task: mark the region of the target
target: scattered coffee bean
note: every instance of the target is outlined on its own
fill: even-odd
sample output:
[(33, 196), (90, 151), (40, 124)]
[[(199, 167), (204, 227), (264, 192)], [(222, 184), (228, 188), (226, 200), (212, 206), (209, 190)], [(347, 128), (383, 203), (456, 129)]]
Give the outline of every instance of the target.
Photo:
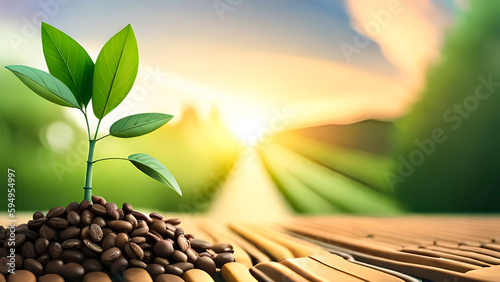
[(20, 234), (24, 234), (26, 236), (26, 240), (30, 240), (33, 241), (39, 238), (39, 234), (36, 232), (32, 230), (28, 229), (24, 229), (20, 230), (17, 230), (16, 233)]
[(121, 256), (115, 260), (111, 265), (110, 267), (112, 271), (117, 271), (115, 272), (122, 273), (128, 266), (128, 260), (126, 259), (122, 256)]
[(25, 269), (32, 272), (37, 277), (42, 275), (43, 273), (43, 267), (41, 263), (36, 260), (29, 258), (27, 259), (25, 259), (23, 264), (24, 268)]
[(45, 274), (60, 274), (60, 270), (63, 265), (64, 265), (63, 261), (59, 259), (55, 259), (48, 262), (45, 267)]
[(84, 267), (86, 273), (98, 271), (101, 271), (103, 268), (103, 266), (99, 260), (95, 258), (87, 258), (89, 259), (85, 259), (82, 263), (83, 268)]
[(176, 227), (174, 235), (174, 238), (178, 238), (178, 236), (183, 235), (184, 235), (184, 232), (182, 228), (180, 227)]
[(189, 234), (185, 234), (185, 238), (190, 241), (196, 238), (195, 237), (193, 234), (187, 233)]
[(187, 255), (188, 261), (189, 262), (193, 263), (197, 261), (196, 260), (200, 257), (199, 256), (192, 248), (188, 248), (185, 253)]
[(112, 220), (107, 222), (107, 226), (119, 232), (131, 232), (133, 229), (132, 225), (130, 222), (122, 220)]
[(80, 207), (79, 203), (75, 202), (72, 202), (68, 204), (65, 209), (66, 213), (67, 214), (68, 214), (72, 211), (79, 212), (79, 207)]
[(137, 220), (133, 215), (129, 214), (125, 216), (125, 220), (131, 223), (134, 230), (135, 229), (138, 227), (138, 222)]
[(60, 270), (60, 273), (66, 281), (79, 280), (85, 275), (85, 270), (83, 266), (79, 264), (71, 262), (62, 266)]
[(174, 250), (173, 246), (169, 241), (165, 240), (160, 240), (162, 241), (158, 241), (153, 247), (153, 250), (156, 255), (162, 257), (167, 258), (172, 254)]
[(101, 253), (103, 252), (103, 248), (97, 244), (92, 242), (92, 241), (88, 239), (84, 239), (83, 242), (87, 248), (88, 248), (92, 251), (96, 253)]
[(149, 232), (145, 235), (147, 242), (148, 242), (152, 244), (156, 244), (154, 243), (164, 240), (155, 234), (151, 232)]
[(48, 248), (48, 252), (49, 256), (53, 259), (58, 259), (60, 256), (63, 250), (61, 244), (58, 242), (53, 242), (49, 244)]
[(182, 282), (186, 281), (182, 278), (176, 275), (172, 274), (162, 274), (156, 277), (155, 282)]
[(78, 239), (67, 239), (69, 240), (65, 240), (61, 245), (63, 249), (80, 249), (82, 246), (82, 241)]
[(15, 265), (16, 269), (20, 269), (22, 266), (24, 262), (24, 257), (20, 254), (15, 254)]
[(144, 214), (139, 212), (134, 211), (130, 213), (135, 216), (134, 217), (139, 220), (143, 220), (147, 222), (148, 223), (152, 223), (153, 221), (150, 217)]
[(164, 267), (166, 273), (173, 274), (173, 275), (182, 276), (183, 272), (183, 270), (178, 267), (171, 265), (166, 265), (168, 266)]
[(172, 255), (172, 259), (176, 262), (187, 262), (187, 258), (188, 259), (186, 254), (178, 250), (174, 250), (173, 254)]
[(114, 232), (111, 228), (105, 227), (103, 229), (102, 227), (103, 234), (103, 238), (109, 234), (111, 233), (115, 233)]
[(162, 265), (153, 263), (147, 266), (147, 270), (153, 278), (153, 279), (157, 277), (159, 275), (165, 273), (165, 269)]
[(122, 211), (123, 210), (125, 214), (129, 214), (129, 213), (133, 212), (133, 207), (128, 203), (123, 203), (122, 207)]
[(101, 245), (103, 249), (103, 250), (107, 250), (112, 247), (115, 247), (116, 245), (117, 234), (111, 233), (105, 236), (103, 240)]
[(160, 215), (160, 214), (153, 212), (149, 214), (150, 217), (155, 219), (162, 220), (163, 220), (163, 216)]
[(26, 258), (30, 258), (34, 259), (36, 256), (36, 254), (34, 246), (30, 241), (27, 241), (22, 245), (21, 250), (22, 255)]
[(92, 241), (95, 242), (99, 242), (101, 241), (103, 237), (103, 233), (101, 228), (99, 225), (95, 224), (91, 224), (89, 230), (89, 235)]
[(73, 262), (76, 263), (80, 263), (84, 260), (85, 256), (82, 251), (76, 250), (63, 250), (60, 256), (60, 259), (64, 261), (62, 262), (69, 263)]
[(89, 200), (83, 200), (80, 204), (80, 209), (79, 207), (80, 211), (82, 211), (87, 210), (88, 208), (91, 204)]
[(125, 216), (125, 214), (123, 210), (121, 209), (117, 209), (118, 215), (119, 213), (119, 218), (117, 219), (123, 220)]
[(112, 263), (122, 255), (122, 254), (119, 248), (116, 247), (112, 247), (104, 252), (101, 256), (101, 260), (104, 264), (109, 266)]
[(137, 259), (130, 259), (129, 262), (129, 266), (132, 267), (136, 267), (145, 269), (147, 268), (147, 264), (144, 262)]
[(82, 228), (80, 234), (80, 238), (81, 240), (90, 238), (90, 226), (86, 226)]
[(79, 226), (81, 221), (81, 218), (79, 214), (75, 211), (69, 211), (67, 217), (68, 222), (71, 224), (75, 226)]
[(207, 257), (200, 257), (196, 260), (195, 265), (195, 267), (205, 271), (206, 272), (210, 275), (212, 276), (215, 275), (216, 271), (216, 266), (214, 262), (211, 258)]
[(102, 205), (98, 204), (94, 204), (88, 208), (97, 215), (99, 215), (103, 216), (107, 214), (106, 208)]
[(139, 260), (142, 260), (144, 256), (144, 252), (142, 248), (137, 245), (136, 243), (132, 242), (131, 241), (128, 245), (129, 247), (127, 248), (127, 244), (125, 247), (126, 249), (129, 249), (137, 256)]
[(181, 222), (182, 221), (178, 218), (168, 218), (170, 219), (166, 219), (165, 222), (171, 224), (175, 226), (179, 225)]
[(40, 262), (44, 267), (50, 260), (50, 256), (46, 253), (38, 257), (37, 261)]
[(116, 220), (120, 219), (119, 218), (119, 214), (117, 210), (118, 208), (116, 204), (110, 202), (106, 204), (105, 207), (107, 214), (108, 215), (112, 218)]
[(49, 211), (46, 216), (47, 219), (49, 219), (53, 217), (59, 217), (65, 214), (65, 209), (66, 208), (58, 206), (60, 207), (55, 207), (49, 210)]
[(135, 237), (131, 238), (131, 241), (137, 244), (146, 242), (146, 238), (142, 236), (138, 236), (140, 237)]
[(170, 264), (169, 260), (165, 258), (160, 257), (156, 257), (154, 260), (154, 262), (163, 266), (164, 267), (165, 267)]
[(36, 240), (34, 246), (36, 254), (39, 256), (47, 252), (49, 244), (49, 240), (48, 240), (45, 238), (40, 238)]
[(33, 220), (40, 219), (38, 218), (43, 218), (45, 217), (43, 213), (39, 211), (36, 211), (33, 215)]
[(61, 240), (65, 240), (75, 238), (79, 238), (80, 236), (81, 229), (78, 227), (74, 226), (70, 226), (65, 229), (61, 231), (60, 230), (59, 236)]
[(149, 231), (149, 229), (146, 225), (145, 227), (138, 228), (133, 231), (131, 235), (133, 237), (142, 236), (146, 235)]
[(185, 238), (183, 234), (182, 234), (177, 237), (177, 242), (181, 251), (185, 252), (190, 246), (190, 242)]
[(103, 217), (97, 216), (97, 218), (96, 216), (92, 222), (92, 224), (97, 224), (100, 228), (101, 226), (101, 229), (105, 227), (107, 225), (106, 221)]
[(94, 218), (94, 213), (92, 211), (88, 210), (84, 210), (81, 214), (81, 224), (84, 226), (90, 225), (92, 222)]
[(55, 228), (59, 229), (63, 229), (67, 227), (69, 223), (68, 221), (62, 218), (58, 217), (52, 217), (54, 218), (50, 218), (46, 223), (48, 225)]
[(42, 226), (47, 220), (47, 218), (43, 217), (42, 218), (38, 218), (33, 220), (29, 220), (28, 223), (28, 227), (34, 229), (36, 229)]
[(127, 234), (125, 233), (119, 233), (116, 238), (116, 246), (123, 250), (125, 246), (129, 241), (129, 238)]
[(185, 272), (189, 270), (194, 268), (194, 265), (192, 263), (188, 262), (180, 262), (170, 265), (172, 266), (177, 267), (181, 269), (184, 273)]
[(221, 244), (217, 244), (211, 245), (209, 249), (211, 249), (217, 253), (234, 252), (232, 245), (224, 243), (219, 243)]
[(191, 247), (196, 250), (199, 251), (205, 250), (209, 248), (210, 247), (210, 243), (206, 241), (199, 239), (194, 239), (192, 240), (191, 241)]
[(233, 262), (235, 261), (234, 255), (231, 253), (221, 253), (215, 256), (214, 261), (217, 267), (220, 268), (226, 263)]
[(103, 197), (94, 195), (92, 197), (92, 203), (95, 204), (99, 204), (103, 206), (105, 206), (107, 203), (105, 199)]

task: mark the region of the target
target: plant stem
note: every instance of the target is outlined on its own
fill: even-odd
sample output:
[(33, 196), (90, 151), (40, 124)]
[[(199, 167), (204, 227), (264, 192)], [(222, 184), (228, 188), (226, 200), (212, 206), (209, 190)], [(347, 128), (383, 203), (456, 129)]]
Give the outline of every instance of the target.
[(129, 159), (125, 158), (102, 158), (104, 159), (99, 159), (92, 162), (95, 163), (96, 163), (100, 161), (109, 160), (124, 160), (129, 161)]
[(91, 203), (92, 199), (92, 174), (93, 160), (93, 156), (96, 140), (89, 139), (89, 151), (87, 163), (87, 167), (86, 174), (84, 190), (85, 190), (84, 195), (84, 200), (89, 200)]

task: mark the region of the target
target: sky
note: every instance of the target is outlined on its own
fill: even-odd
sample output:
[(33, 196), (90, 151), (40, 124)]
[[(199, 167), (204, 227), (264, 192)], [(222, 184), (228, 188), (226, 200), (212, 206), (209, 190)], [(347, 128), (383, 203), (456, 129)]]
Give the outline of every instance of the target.
[(271, 121), (278, 119), (289, 129), (328, 124), (345, 124), (367, 119), (391, 119), (400, 116), (410, 109), (424, 83), (425, 69), (439, 58), (439, 50), (447, 30), (452, 26), (457, 13), (466, 8), (464, 1), (417, 1), (375, 0), (369, 1), (297, 0), (281, 1), (249, 0), (147, 1), (99, 1), (46, 0), (42, 1), (0, 1), (0, 59), (7, 64), (24, 64), (46, 70), (41, 47), (40, 20), (45, 21), (68, 34), (86, 48), (92, 58), (96, 59), (100, 49), (111, 36), (130, 23), (134, 29), (139, 45), (140, 67), (137, 80), (128, 98), (109, 116), (109, 120), (115, 120), (127, 114), (150, 111), (165, 112), (180, 116), (185, 106), (194, 106), (203, 116), (213, 108), (219, 109), (224, 121), (235, 134), (248, 141), (270, 126)]

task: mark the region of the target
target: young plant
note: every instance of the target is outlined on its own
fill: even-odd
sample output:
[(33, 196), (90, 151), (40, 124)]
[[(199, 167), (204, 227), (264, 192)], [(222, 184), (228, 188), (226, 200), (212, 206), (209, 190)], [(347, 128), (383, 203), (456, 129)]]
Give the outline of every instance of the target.
[[(62, 106), (76, 108), (84, 115), (87, 127), (89, 147), (84, 189), (84, 199), (92, 201), (92, 174), (93, 164), (99, 161), (116, 159), (129, 161), (136, 167), (144, 173), (169, 187), (181, 195), (183, 195), (175, 179), (168, 169), (152, 156), (141, 153), (133, 154), (125, 158), (107, 158), (94, 160), (93, 156), (96, 142), (108, 136), (127, 138), (140, 136), (154, 131), (172, 119), (172, 115), (157, 113), (145, 113), (128, 116), (117, 121), (110, 127), (109, 134), (98, 138), (98, 132), (102, 119), (123, 101), (133, 86), (138, 70), (139, 59), (137, 43), (132, 27), (128, 25), (116, 34), (104, 45), (99, 54), (95, 64), (82, 46), (66, 34), (52, 26), (42, 22), (42, 43), (44, 56), (50, 73), (26, 66), (16, 65), (5, 66), (11, 71), (27, 86), (38, 95), (45, 99)], [(91, 100), (94, 114), (99, 121), (94, 135), (91, 134), (87, 112), (87, 106)]]

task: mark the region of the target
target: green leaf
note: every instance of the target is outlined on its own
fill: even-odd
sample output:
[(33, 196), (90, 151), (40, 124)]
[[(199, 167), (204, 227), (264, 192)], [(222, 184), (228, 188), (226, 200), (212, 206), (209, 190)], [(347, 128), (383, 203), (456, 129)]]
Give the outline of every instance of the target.
[(128, 25), (115, 35), (105, 44), (100, 52), (95, 65), (93, 84), (92, 104), (94, 113), (97, 118), (101, 119), (119, 105), (127, 95), (131, 89), (137, 75), (139, 59), (136, 39), (131, 26)]
[(117, 137), (125, 138), (134, 137), (146, 134), (151, 132), (157, 129), (172, 119), (174, 117), (171, 115), (159, 113), (143, 113), (125, 117), (117, 121), (111, 126), (110, 131), (110, 135)]
[(31, 67), (18, 65), (5, 66), (12, 72), (27, 86), (38, 95), (56, 104), (68, 107), (73, 107), (81, 109), (81, 107), (77, 100), (68, 87), (63, 83), (48, 73)]
[(92, 96), (92, 86), (94, 67), (93, 61), (83, 47), (73, 39), (61, 31), (50, 25), (42, 22), (42, 41), (43, 51), (49, 72), (67, 86), (82, 105), (87, 106)]
[(167, 168), (156, 159), (149, 155), (141, 153), (133, 154), (128, 157), (128, 158), (137, 168), (149, 176), (164, 184), (175, 191), (182, 196), (182, 193), (174, 177)]

